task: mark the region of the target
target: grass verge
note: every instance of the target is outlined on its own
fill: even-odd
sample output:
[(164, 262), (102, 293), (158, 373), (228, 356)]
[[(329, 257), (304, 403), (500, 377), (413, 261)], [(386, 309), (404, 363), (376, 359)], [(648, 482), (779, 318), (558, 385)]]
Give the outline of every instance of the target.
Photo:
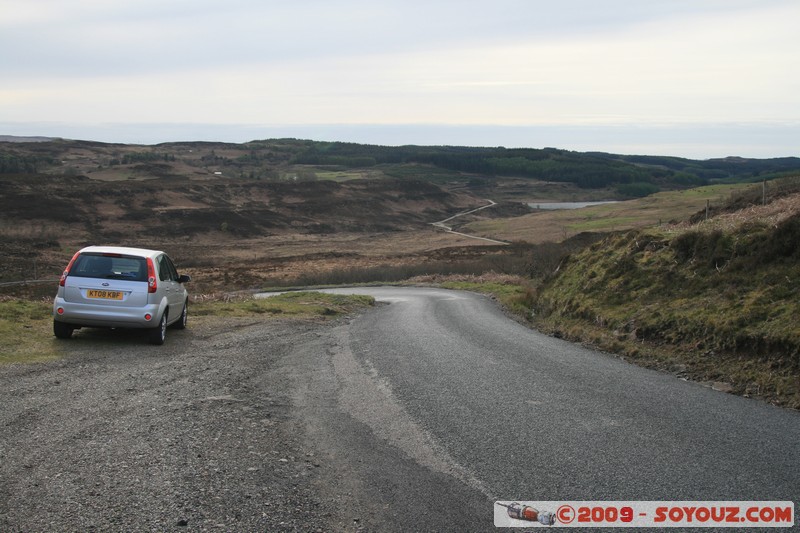
[(531, 279), (516, 275), (499, 274), (494, 272), (489, 272), (479, 275), (435, 275), (419, 276), (409, 279), (404, 283), (414, 285), (434, 285), (445, 289), (469, 291), (487, 295), (495, 299), (506, 309), (513, 314), (529, 320), (532, 306), (535, 300), (535, 292)]
[(529, 280), (520, 279), (517, 283), (511, 280), (502, 282), (492, 281), (477, 282), (469, 281), (455, 281), (445, 282), (440, 285), (444, 288), (476, 292), (489, 295), (498, 300), (512, 314), (528, 319), (533, 302), (534, 291), (530, 284)]
[(361, 295), (342, 295), (317, 292), (298, 291), (285, 293), (265, 298), (256, 298), (251, 295), (220, 299), (214, 298), (203, 301), (197, 301), (190, 306), (192, 316), (217, 316), (232, 317), (265, 316), (290, 317), (299, 319), (324, 318), (332, 318), (356, 312), (376, 304), (373, 297)]
[(33, 301), (7, 298), (0, 300), (0, 364), (19, 362), (35, 362), (58, 358), (58, 351), (52, 329), (52, 302), (40, 300)]

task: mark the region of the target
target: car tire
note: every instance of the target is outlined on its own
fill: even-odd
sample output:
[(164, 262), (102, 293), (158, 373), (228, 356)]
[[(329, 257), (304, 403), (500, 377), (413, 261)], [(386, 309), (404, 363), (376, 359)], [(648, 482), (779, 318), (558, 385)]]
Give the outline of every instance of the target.
[(158, 327), (154, 328), (149, 331), (149, 340), (150, 344), (157, 345), (163, 345), (165, 341), (166, 336), (167, 322), (167, 314), (166, 312), (162, 314)]
[(181, 330), (186, 328), (188, 319), (188, 301), (185, 301), (181, 316), (178, 321), (173, 324), (174, 329)]
[(70, 339), (75, 328), (68, 324), (54, 320), (53, 325), (54, 334), (56, 338), (63, 339)]

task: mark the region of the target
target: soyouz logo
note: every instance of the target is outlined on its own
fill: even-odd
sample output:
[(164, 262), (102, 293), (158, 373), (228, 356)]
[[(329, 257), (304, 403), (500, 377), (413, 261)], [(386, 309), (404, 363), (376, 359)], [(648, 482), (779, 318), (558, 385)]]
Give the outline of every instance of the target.
[(728, 527), (735, 528), (758, 527), (791, 527), (795, 526), (794, 502), (788, 501), (496, 501), (494, 507), (494, 523), (496, 527), (576, 527), (580, 528), (601, 527)]

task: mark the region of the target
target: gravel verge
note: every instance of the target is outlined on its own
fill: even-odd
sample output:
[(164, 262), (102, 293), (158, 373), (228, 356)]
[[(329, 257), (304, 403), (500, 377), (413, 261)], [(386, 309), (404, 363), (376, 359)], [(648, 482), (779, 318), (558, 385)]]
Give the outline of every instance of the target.
[(332, 505), (320, 495), (319, 479), (325, 469), (314, 450), (306, 447), (299, 422), (291, 417), (293, 367), (287, 359), (294, 344), (319, 335), (338, 321), (293, 321), (199, 317), (184, 331), (170, 330), (164, 347), (149, 346), (140, 332), (80, 330), (68, 341), (55, 341), (64, 357), (47, 363), (5, 365), (0, 372), (0, 531), (26, 531), (326, 531), (338, 520)]

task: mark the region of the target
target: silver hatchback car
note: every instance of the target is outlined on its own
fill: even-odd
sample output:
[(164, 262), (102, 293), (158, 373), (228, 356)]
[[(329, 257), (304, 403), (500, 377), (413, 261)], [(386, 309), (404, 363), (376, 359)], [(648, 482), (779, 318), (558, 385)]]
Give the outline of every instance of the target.
[(183, 284), (191, 280), (188, 275), (179, 275), (171, 259), (162, 251), (135, 248), (100, 246), (92, 246), (82, 249), (75, 254), (61, 277), (53, 308), (55, 337), (65, 339), (70, 338), (74, 330), (82, 327), (131, 328), (147, 329), (149, 341), (160, 346), (165, 341), (167, 325), (181, 329), (186, 328), (188, 308), (188, 294)]

